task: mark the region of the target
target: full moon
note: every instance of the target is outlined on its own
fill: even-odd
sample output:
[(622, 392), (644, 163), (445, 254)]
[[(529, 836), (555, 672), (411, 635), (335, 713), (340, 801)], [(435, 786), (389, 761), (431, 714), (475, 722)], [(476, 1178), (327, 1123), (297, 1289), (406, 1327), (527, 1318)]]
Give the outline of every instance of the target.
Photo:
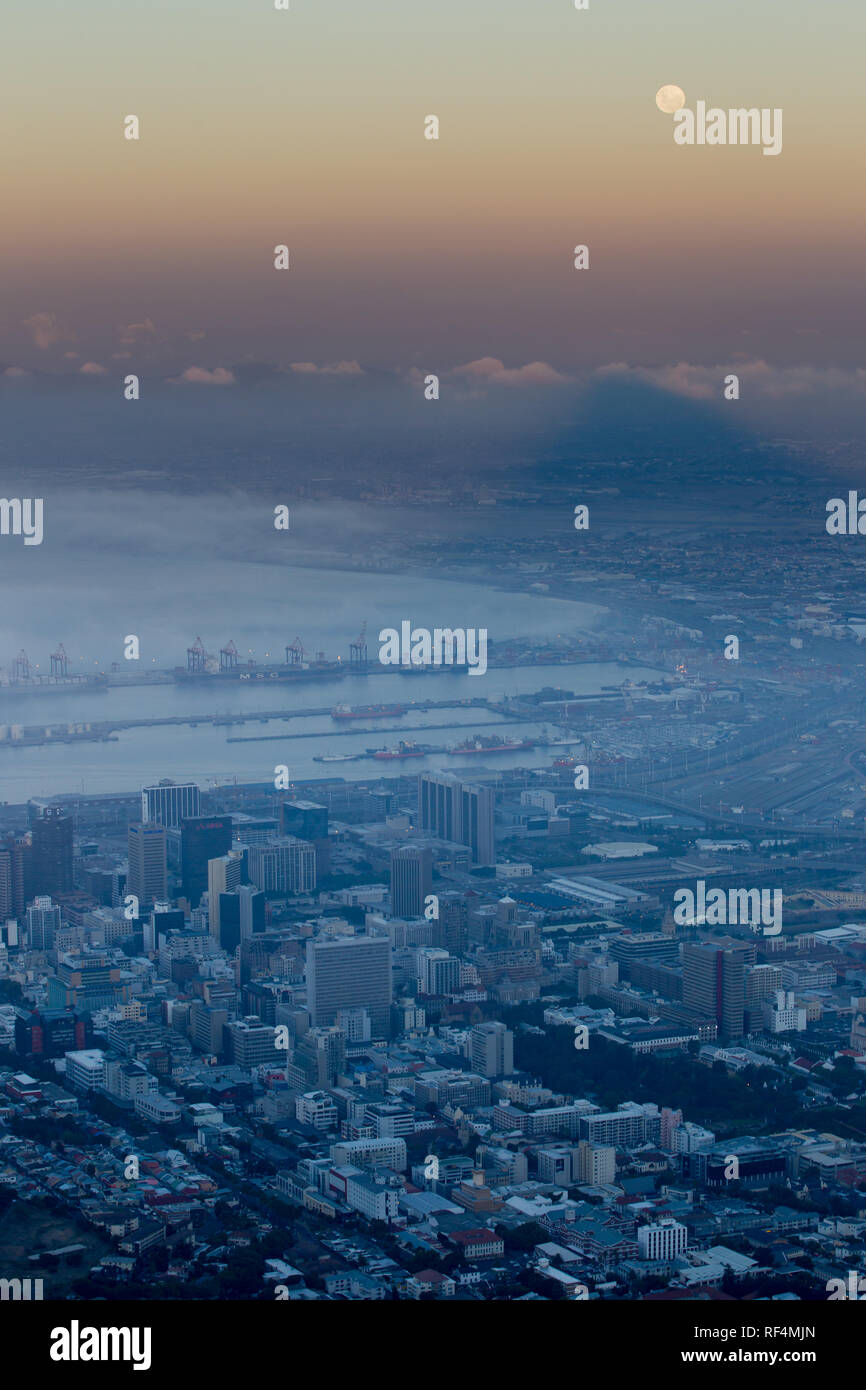
[(671, 114), (677, 111), (683, 107), (686, 99), (683, 91), (678, 85), (664, 85), (658, 91), (655, 98), (657, 107), (663, 112)]

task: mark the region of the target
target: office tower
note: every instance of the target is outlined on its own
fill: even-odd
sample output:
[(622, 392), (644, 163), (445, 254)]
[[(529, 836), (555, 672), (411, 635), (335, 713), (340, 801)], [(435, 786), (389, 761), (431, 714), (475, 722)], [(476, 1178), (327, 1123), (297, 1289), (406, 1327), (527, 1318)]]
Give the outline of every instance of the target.
[(0, 953), (3, 949), (12, 950), (19, 949), (22, 944), (21, 933), (17, 919), (10, 918), (0, 924)]
[(156, 822), (146, 823), (131, 823), (128, 828), (128, 850), (129, 868), (127, 880), (128, 892), (138, 898), (139, 909), (152, 906), (155, 900), (166, 900), (167, 893), (166, 828)]
[(90, 863), (82, 862), (80, 870), (80, 881), (84, 890), (102, 906), (116, 907), (121, 905), (125, 894), (126, 872), (105, 860), (98, 860)]
[(720, 1037), (735, 1038), (744, 1035), (745, 981), (747, 967), (755, 961), (755, 946), (737, 944), (728, 937), (717, 942), (701, 944), (687, 942), (683, 944), (683, 1005), (707, 1018), (716, 1020)]
[(236, 891), (240, 903), (239, 918), (240, 941), (246, 940), (255, 934), (264, 932), (266, 924), (266, 901), (265, 894), (254, 885), (242, 883)]
[(232, 894), (240, 886), (243, 876), (244, 854), (237, 849), (208, 861), (208, 891), (209, 933), (215, 940), (220, 941), (221, 897)]
[(15, 1049), (19, 1056), (54, 1058), (63, 1056), (67, 1051), (90, 1049), (93, 1037), (93, 1026), (90, 1014), (78, 1009), (58, 1010), (34, 1009), (29, 1012), (22, 1010), (16, 1011), (15, 1024)]
[(432, 893), (432, 850), (426, 847), (410, 845), (392, 850), (390, 864), (390, 897), (392, 915), (401, 918), (421, 917), (424, 913), (425, 898)]
[(282, 1068), (285, 1062), (286, 1052), (276, 1048), (276, 1035), (274, 1027), (265, 1025), (259, 1017), (249, 1016), (227, 1024), (225, 1032), (228, 1055), (235, 1065), (248, 1070), (261, 1065)]
[(141, 794), (142, 808), (142, 823), (146, 824), (155, 822), (167, 828), (179, 828), (184, 818), (198, 818), (201, 814), (201, 800), (199, 787), (195, 783), (177, 784), (167, 778), (158, 784), (143, 789)]
[(283, 835), (292, 836), (313, 844), (315, 850), (317, 879), (322, 879), (330, 873), (330, 842), (328, 832), (328, 808), (318, 803), (304, 800), (286, 801), (282, 804), (281, 827)]
[(645, 1224), (638, 1229), (637, 1235), (640, 1259), (670, 1261), (682, 1254), (687, 1248), (688, 1227), (670, 1218), (664, 1218), (657, 1222)]
[(470, 1058), (472, 1070), (477, 1073), (488, 1078), (494, 1078), (513, 1074), (513, 1033), (502, 1022), (489, 1022), (474, 1026), (470, 1033)]
[(386, 1037), (389, 1031), (392, 990), (390, 940), (386, 937), (357, 937), (309, 941), (306, 950), (307, 995), (313, 1026), (333, 1025), (339, 1009), (366, 1008), (370, 1016), (373, 1035), (378, 1038)]
[(32, 875), (32, 844), (30, 835), (15, 835), (9, 834), (0, 839), (0, 921), (10, 917), (23, 918), (26, 903), (34, 896), (30, 890)]
[(26, 911), (26, 931), (29, 948), (33, 950), (50, 950), (54, 944), (55, 934), (60, 928), (60, 908), (52, 903), (50, 896), (38, 896)]
[(215, 1007), (195, 999), (190, 1006), (189, 1015), (190, 1040), (195, 1047), (208, 1054), (222, 1055), (225, 1047), (225, 1030), (230, 1021), (230, 1011), (224, 1007)]
[(183, 931), (185, 923), (183, 910), (171, 907), (170, 903), (160, 902), (155, 902), (151, 912), (143, 924), (143, 947), (145, 951), (154, 951), (158, 949), (160, 935), (167, 935), (171, 933)]
[(460, 962), (441, 949), (434, 947), (419, 947), (415, 952), (415, 969), (419, 993), (426, 995), (438, 995), (458, 992), (460, 984)]
[(253, 884), (263, 892), (281, 895), (308, 893), (314, 890), (316, 885), (316, 852), (312, 844), (291, 836), (282, 836), (265, 845), (251, 845), (248, 852), (249, 876)]
[(232, 846), (232, 816), (219, 816), (196, 816), (183, 818), (180, 827), (180, 858), (182, 893), (194, 909), (199, 905), (202, 894), (208, 890), (208, 863), (227, 854)]
[(627, 967), (635, 963), (649, 961), (671, 965), (676, 965), (679, 959), (679, 942), (661, 933), (651, 932), (636, 932), (631, 934), (613, 936), (608, 947), (609, 956), (621, 965), (620, 976), (624, 979), (630, 978)]
[(295, 1069), (297, 1076), (289, 1075), (290, 1085), (294, 1082), (304, 1088), (311, 1086), (318, 1088), (335, 1085), (339, 1076), (345, 1072), (347, 1035), (340, 1027), (312, 1027), (298, 1040), (293, 1050), (290, 1067)]
[(336, 1026), (345, 1033), (347, 1043), (354, 1045), (371, 1041), (372, 1034), (369, 1014), (366, 1009), (344, 1009), (337, 1012)]
[(777, 966), (766, 964), (747, 970), (745, 986), (745, 1005), (746, 1017), (745, 1026), (750, 1032), (753, 1027), (760, 1027), (762, 1019), (762, 1006), (765, 1000), (771, 999), (783, 986), (782, 970)]
[(280, 827), (276, 817), (254, 816), (243, 812), (233, 811), (230, 816), (232, 828), (232, 841), (245, 846), (266, 843), (276, 835), (280, 833)]
[(327, 807), (315, 802), (303, 800), (287, 801), (282, 804), (282, 815), (281, 830), (283, 835), (296, 837), (304, 840), (313, 841), (320, 839), (327, 839), (329, 811)]
[(255, 1015), (265, 1024), (273, 1027), (276, 1023), (276, 1006), (280, 996), (276, 989), (263, 982), (256, 981), (245, 983), (242, 992), (242, 1006), (247, 1016)]
[(461, 805), (459, 797), (460, 782), (452, 773), (426, 773), (419, 776), (419, 820), (421, 829), (445, 840), (462, 843), (460, 813)]
[(73, 891), (73, 824), (71, 816), (59, 808), (48, 806), (32, 822), (32, 840), (33, 892), (39, 894), (52, 894)]
[(492, 788), (482, 785), (464, 784), (452, 773), (425, 773), (419, 779), (419, 808), (420, 828), (440, 838), (468, 846), (472, 852), (472, 863), (482, 865), (495, 863), (494, 836), (494, 794)]
[(397, 812), (399, 805), (399, 798), (395, 793), (386, 789), (374, 789), (367, 794), (362, 809), (364, 821), (384, 822), (388, 816)]
[(464, 955), (468, 948), (468, 926), (469, 918), (467, 902), (464, 896), (459, 892), (438, 893), (438, 918), (434, 920), (436, 943), (453, 955), (460, 956)]
[(472, 849), (472, 862), (481, 865), (495, 864), (494, 825), (494, 793), (492, 788), (482, 785), (463, 785), (461, 789), (462, 810), (461, 815), (462, 833), (461, 842)]
[(54, 974), (48, 977), (48, 1008), (64, 1010), (70, 1008), (80, 1009), (91, 1013), (104, 1008), (112, 1008), (122, 1000), (125, 988), (121, 981), (119, 968), (109, 963), (108, 957), (101, 954), (88, 952), (78, 955), (68, 954), (60, 957)]
[(231, 892), (219, 893), (216, 918), (219, 943), (229, 954), (233, 954), (241, 941), (249, 938), (256, 932), (265, 931), (265, 894), (251, 885), (241, 884)]

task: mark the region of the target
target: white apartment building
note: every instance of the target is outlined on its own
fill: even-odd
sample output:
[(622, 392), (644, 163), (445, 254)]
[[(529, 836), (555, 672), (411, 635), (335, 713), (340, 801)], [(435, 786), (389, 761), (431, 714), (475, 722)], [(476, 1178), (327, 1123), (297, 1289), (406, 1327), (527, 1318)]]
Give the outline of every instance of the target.
[(407, 1166), (407, 1149), (405, 1139), (394, 1137), (392, 1138), (371, 1138), (342, 1141), (331, 1146), (330, 1155), (335, 1164), (354, 1166), (361, 1169), (369, 1169), (378, 1166), (384, 1166), (399, 1172), (405, 1171)]
[(125, 1059), (105, 1062), (103, 1088), (112, 1098), (123, 1103), (133, 1103), (138, 1096), (149, 1095), (159, 1090), (157, 1080), (141, 1063)]
[(391, 1221), (398, 1216), (398, 1199), (401, 1186), (398, 1179), (372, 1175), (356, 1169), (350, 1165), (342, 1165), (331, 1170), (329, 1177), (329, 1191), (335, 1196), (370, 1220)]
[(295, 1104), (295, 1111), (297, 1120), (318, 1130), (325, 1130), (336, 1128), (338, 1124), (338, 1111), (333, 1099), (323, 1091), (312, 1091), (297, 1097)]
[(80, 1050), (65, 1053), (66, 1067), (66, 1079), (73, 1088), (80, 1091), (96, 1091), (103, 1087), (105, 1076), (105, 1053), (97, 1049)]
[(671, 1260), (682, 1254), (687, 1249), (687, 1226), (670, 1218), (664, 1218), (658, 1222), (645, 1225), (639, 1228), (637, 1234), (639, 1253), (640, 1258), (646, 1260)]

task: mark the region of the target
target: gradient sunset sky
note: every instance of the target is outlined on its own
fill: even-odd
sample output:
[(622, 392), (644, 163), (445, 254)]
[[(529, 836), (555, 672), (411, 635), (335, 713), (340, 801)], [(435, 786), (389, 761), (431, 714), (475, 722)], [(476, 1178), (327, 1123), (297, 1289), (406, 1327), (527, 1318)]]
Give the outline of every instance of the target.
[[(866, 6), (859, 0), (594, 0), (586, 13), (563, 0), (297, 0), (288, 13), (275, 11), (271, 0), (44, 1), (14, 7), (1, 56), (3, 213), (0, 229), (5, 291), (0, 323), (0, 361), (25, 368), (78, 373), (83, 365), (166, 374), (248, 361), (329, 363), (355, 360), (369, 367), (438, 370), (492, 356), (512, 366), (541, 361), (565, 372), (610, 364), (712, 364), (744, 358), (849, 370), (862, 363), (864, 204), (861, 103)], [(784, 147), (777, 159), (755, 147), (685, 148), (674, 145), (672, 119), (655, 109), (655, 92), (668, 82), (710, 105), (783, 108)], [(140, 142), (123, 139), (123, 118), (133, 112), (142, 121)], [(590, 245), (590, 272), (572, 269), (574, 244)], [(291, 247), (291, 271), (272, 269), (277, 242)], [(422, 137), (427, 114), (441, 119), (439, 142)]]

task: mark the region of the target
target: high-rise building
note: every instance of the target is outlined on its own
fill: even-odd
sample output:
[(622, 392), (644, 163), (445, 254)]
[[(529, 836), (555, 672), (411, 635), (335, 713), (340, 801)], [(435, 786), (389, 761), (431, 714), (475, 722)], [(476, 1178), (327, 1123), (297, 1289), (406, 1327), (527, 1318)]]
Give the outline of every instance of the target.
[(32, 843), (30, 835), (10, 835), (4, 836), (0, 844), (0, 921), (12, 917), (23, 919), (26, 903), (31, 900), (32, 860)]
[(339, 1009), (364, 1008), (369, 1012), (374, 1038), (388, 1037), (392, 996), (391, 947), (388, 937), (355, 936), (347, 938), (320, 939), (306, 943), (307, 998), (313, 1026), (333, 1025)]
[(56, 807), (46, 806), (32, 822), (32, 842), (33, 892), (40, 894), (54, 894), (73, 891), (73, 824), (71, 815)]
[(390, 862), (390, 894), (392, 915), (401, 918), (421, 917), (424, 913), (425, 898), (432, 893), (432, 850), (428, 847), (408, 845), (392, 850)]
[(218, 894), (216, 921), (220, 945), (232, 955), (240, 942), (265, 928), (265, 894), (250, 884), (241, 884), (231, 892)]
[(754, 946), (739, 944), (728, 937), (715, 942), (700, 944), (688, 942), (683, 944), (683, 1005), (707, 1018), (716, 1020), (720, 1037), (735, 1038), (743, 1035), (746, 997), (745, 979), (747, 967), (754, 964), (756, 952)]
[(460, 789), (459, 779), (452, 773), (424, 773), (419, 778), (419, 820), (421, 829), (445, 840), (462, 843)]
[(748, 970), (746, 975), (745, 990), (746, 1029), (750, 1031), (756, 1027), (760, 1027), (762, 1018), (762, 1006), (765, 1000), (771, 999), (783, 986), (782, 970), (777, 966), (770, 964), (762, 964)]
[(327, 839), (329, 814), (327, 807), (318, 803), (304, 800), (287, 801), (282, 804), (282, 821), (281, 828), (284, 835), (292, 836), (305, 840)]
[(616, 1147), (591, 1143), (585, 1140), (580, 1140), (577, 1146), (576, 1176), (579, 1182), (594, 1186), (611, 1184), (615, 1181), (616, 1171)]
[(180, 826), (181, 847), (180, 857), (182, 892), (194, 909), (199, 905), (202, 894), (208, 890), (208, 864), (210, 860), (226, 855), (232, 847), (232, 819), (229, 815), (184, 817)]
[(207, 1004), (200, 1000), (194, 1000), (190, 1006), (189, 1017), (190, 1038), (194, 1046), (204, 1052), (221, 1056), (225, 1049), (225, 1030), (231, 1019), (231, 1014), (228, 1008)]
[(260, 1018), (251, 1016), (228, 1023), (225, 1032), (228, 1053), (235, 1065), (250, 1070), (254, 1067), (262, 1065), (274, 1066), (284, 1064), (286, 1052), (276, 1049), (276, 1034), (273, 1027), (265, 1025)]
[(465, 785), (461, 787), (462, 821), (461, 843), (471, 847), (473, 863), (480, 865), (495, 864), (494, 809), (495, 800), (493, 788), (482, 785)]
[(316, 851), (312, 844), (292, 836), (282, 836), (265, 845), (251, 845), (248, 852), (249, 874), (252, 883), (264, 892), (284, 895), (308, 893), (314, 891), (316, 884)]
[(145, 823), (138, 822), (128, 825), (128, 850), (129, 868), (127, 880), (128, 892), (138, 898), (140, 908), (149, 907), (157, 900), (165, 900), (167, 896), (167, 865), (166, 828), (157, 822)]
[(251, 884), (241, 884), (236, 891), (239, 901), (239, 922), (240, 940), (246, 940), (256, 934), (264, 932), (266, 925), (266, 901), (264, 893)]
[(513, 1075), (513, 1032), (502, 1022), (489, 1022), (475, 1025), (470, 1032), (470, 1056), (472, 1071), (489, 1078)]
[(472, 862), (479, 865), (488, 865), (495, 862), (494, 815), (494, 790), (487, 786), (464, 783), (452, 773), (424, 773), (419, 779), (419, 816), (421, 829), (443, 839), (468, 846), (471, 850)]
[(460, 962), (441, 948), (421, 946), (415, 951), (416, 967), (416, 975), (419, 993), (426, 995), (439, 995), (455, 993), (459, 990), (460, 980)]
[[(308, 1030), (298, 1041), (293, 1051), (289, 1071), (290, 1084), (294, 1079), (301, 1088), (311, 1085), (318, 1088), (334, 1086), (338, 1078), (345, 1070), (347, 1037), (340, 1027), (315, 1027)], [(292, 1068), (297, 1076), (292, 1076)]]
[(313, 844), (315, 850), (317, 879), (321, 880), (330, 873), (330, 844), (328, 828), (329, 811), (326, 806), (311, 801), (296, 800), (283, 802), (281, 816), (281, 828), (284, 835), (293, 836)]
[(184, 912), (180, 909), (171, 907), (169, 903), (156, 901), (149, 916), (142, 925), (143, 935), (143, 946), (145, 951), (154, 951), (158, 949), (160, 935), (167, 935), (173, 932), (183, 931), (185, 923)]
[(465, 954), (468, 948), (468, 931), (469, 917), (467, 901), (462, 893), (452, 892), (438, 894), (438, 918), (434, 919), (436, 929), (434, 939), (438, 945), (449, 951), (452, 955), (461, 956)]
[(46, 951), (53, 947), (56, 933), (60, 930), (61, 918), (59, 906), (54, 905), (50, 896), (37, 896), (31, 906), (26, 911), (26, 932), (28, 944), (31, 950)]
[(28, 1056), (50, 1058), (63, 1056), (66, 1051), (90, 1049), (93, 1036), (92, 1020), (89, 1013), (74, 1008), (61, 1010), (20, 1010), (16, 1012), (15, 1025), (15, 1049), (19, 1056)]
[[(244, 859), (243, 851), (233, 850), (221, 856), (216, 857), (208, 862), (208, 891), (209, 931), (211, 936), (221, 943), (221, 922), (222, 898), (235, 892), (240, 885), (243, 877)], [(238, 940), (239, 938), (239, 906), (238, 908)]]
[(143, 789), (141, 794), (142, 808), (142, 823), (156, 822), (167, 828), (179, 828), (185, 818), (199, 818), (201, 814), (201, 799), (199, 787), (195, 783), (176, 784), (167, 778), (158, 784)]

